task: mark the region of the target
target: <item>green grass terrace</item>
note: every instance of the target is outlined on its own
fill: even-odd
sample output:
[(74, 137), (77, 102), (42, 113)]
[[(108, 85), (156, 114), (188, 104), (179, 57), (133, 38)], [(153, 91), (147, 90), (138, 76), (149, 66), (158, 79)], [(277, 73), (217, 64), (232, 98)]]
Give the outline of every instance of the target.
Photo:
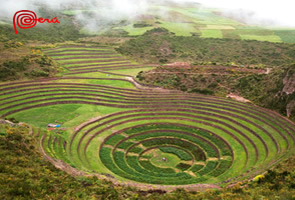
[[(275, 112), (253, 105), (213, 96), (185, 93), (177, 91), (159, 90), (152, 88), (140, 88), (133, 82), (122, 76), (130, 77), (135, 74), (135, 69), (140, 70), (140, 66), (122, 57), (113, 50), (106, 47), (65, 46), (47, 50), (46, 54), (50, 55), (65, 67), (69, 69), (69, 73), (62, 77), (29, 81), (10, 82), (0, 84), (0, 117), (12, 117), (32, 125), (32, 133), (38, 138), (46, 154), (56, 160), (61, 160), (78, 169), (90, 174), (97, 173), (117, 182), (167, 186), (188, 186), (203, 184), (211, 184), (217, 187), (249, 179), (267, 170), (291, 154), (294, 148), (295, 140), (295, 125), (286, 118), (281, 116)], [(64, 129), (62, 133), (45, 130), (48, 123), (60, 123)], [(106, 77), (104, 71), (113, 70), (121, 70), (121, 76)], [(135, 65), (127, 70), (124, 65)], [(119, 60), (127, 63), (119, 66)]]

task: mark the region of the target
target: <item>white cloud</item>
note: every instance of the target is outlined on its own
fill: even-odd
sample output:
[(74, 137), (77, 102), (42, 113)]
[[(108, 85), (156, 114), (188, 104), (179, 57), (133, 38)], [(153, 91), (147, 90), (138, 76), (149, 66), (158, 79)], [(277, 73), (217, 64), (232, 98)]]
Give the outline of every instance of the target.
[(268, 21), (272, 21), (278, 25), (295, 27), (295, 11), (294, 13), (295, 5), (295, 1), (289, 0), (279, 0), (281, 1), (273, 0), (246, 0), (242, 1), (236, 0), (194, 0), (207, 6), (221, 8), (225, 9), (228, 13), (232, 13), (236, 15), (240, 14), (246, 16), (246, 13), (252, 13), (252, 16), (248, 15), (248, 21), (255, 23), (263, 22)]
[[(162, 1), (163, 2), (167, 2), (171, 1), (180, 3), (191, 2), (198, 2), (207, 6), (211, 7), (224, 9), (227, 15), (233, 15), (238, 18), (241, 18), (249, 23), (258, 24), (263, 24), (272, 22), (278, 25), (285, 26), (295, 27), (295, 1), (289, 0), (282, 0), (278, 1), (270, 0), (245, 0), (241, 1), (237, 0), (157, 0), (156, 2)], [(106, 20), (110, 20), (131, 19), (140, 14), (144, 14), (148, 8), (148, 2), (156, 0), (0, 0), (0, 16), (6, 16), (11, 18), (16, 11), (26, 9), (34, 10), (34, 2), (43, 3), (52, 8), (59, 9), (68, 5), (81, 5), (90, 7), (97, 10), (99, 14), (98, 17), (102, 17)]]

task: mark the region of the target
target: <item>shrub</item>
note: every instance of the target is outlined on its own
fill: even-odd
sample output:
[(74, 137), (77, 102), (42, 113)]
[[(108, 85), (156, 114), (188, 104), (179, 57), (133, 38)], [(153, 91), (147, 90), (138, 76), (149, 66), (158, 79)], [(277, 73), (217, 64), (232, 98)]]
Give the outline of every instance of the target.
[(191, 165), (184, 163), (180, 163), (175, 167), (177, 168), (183, 171), (184, 171), (190, 168), (191, 166)]
[(208, 161), (206, 164), (206, 165), (203, 169), (198, 172), (200, 175), (204, 175), (212, 171), (217, 167), (218, 163), (219, 162), (213, 161)]
[(190, 154), (189, 154), (185, 151), (184, 150), (173, 147), (159, 147), (159, 149), (163, 152), (167, 153), (171, 153), (177, 156), (182, 160), (189, 161), (187, 160), (192, 160), (192, 158)]
[(196, 88), (191, 90), (188, 92), (193, 93), (198, 93), (208, 95), (213, 95), (214, 93), (215, 92), (211, 90), (206, 88), (207, 89), (202, 89)]

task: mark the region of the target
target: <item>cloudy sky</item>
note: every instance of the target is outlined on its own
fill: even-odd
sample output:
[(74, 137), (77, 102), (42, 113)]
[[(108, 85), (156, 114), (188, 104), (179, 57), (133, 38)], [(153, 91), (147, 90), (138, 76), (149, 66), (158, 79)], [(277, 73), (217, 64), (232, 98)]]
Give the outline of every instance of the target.
[(208, 6), (222, 8), (237, 15), (242, 14), (240, 15), (245, 15), (252, 12), (252, 16), (248, 16), (250, 21), (255, 22), (255, 20), (266, 21), (270, 20), (280, 25), (285, 26), (290, 26), (295, 27), (295, 1), (293, 0), (236, 0), (196, 0), (196, 1)]
[[(283, 26), (295, 27), (295, 0), (241, 0), (170, 0), (171, 1), (182, 3), (183, 2), (198, 2), (210, 7), (221, 8), (225, 10), (226, 15), (233, 16), (240, 18), (251, 24), (270, 24), (275, 23), (276, 25)], [(90, 5), (93, 9), (95, 4), (100, 12), (105, 12), (106, 18), (120, 18), (128, 16), (132, 16), (141, 12), (145, 12), (147, 9), (149, 0), (0, 0), (0, 15), (11, 17), (16, 11), (26, 9), (32, 9), (33, 1), (44, 3), (53, 8), (59, 9), (61, 3), (66, 4), (74, 3), (78, 2), (84, 5)]]

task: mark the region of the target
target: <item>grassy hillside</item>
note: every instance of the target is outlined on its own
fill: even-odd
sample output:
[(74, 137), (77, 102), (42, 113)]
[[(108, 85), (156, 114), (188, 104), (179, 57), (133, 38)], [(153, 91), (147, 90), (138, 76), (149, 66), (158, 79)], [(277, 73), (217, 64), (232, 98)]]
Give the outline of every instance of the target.
[[(163, 66), (152, 70), (140, 72), (137, 76), (137, 79), (144, 84), (153, 85), (169, 89), (177, 89), (185, 92), (194, 93), (200, 93), (209, 95), (226, 96), (231, 93), (241, 96), (251, 101), (256, 104), (279, 112), (295, 121), (294, 92), (287, 93), (286, 89), (292, 88), (295, 80), (291, 71), (295, 69), (294, 65), (288, 65), (275, 68), (268, 74), (266, 74), (267, 70), (259, 69), (250, 69), (239, 67), (213, 66), (197, 66), (188, 68)], [(283, 81), (287, 79), (290, 81)]]
[(55, 76), (59, 72), (63, 71), (62, 67), (59, 67), (56, 62), (46, 55), (41, 52), (41, 49), (50, 47), (54, 47), (54, 45), (45, 45), (40, 42), (21, 42), (17, 40), (9, 40), (4, 42), (0, 43), (0, 80), (3, 81), (28, 79), (45, 78), (49, 78)]
[[(249, 40), (253, 40), (275, 42), (280, 42), (295, 43), (295, 30), (280, 28), (268, 28), (256, 26), (252, 26), (231, 17), (224, 15), (221, 10), (210, 8), (205, 8), (196, 3), (197, 4), (184, 4), (182, 5), (174, 3), (154, 3), (156, 2), (150, 4), (147, 12), (141, 15), (138, 15), (136, 19), (127, 21), (125, 20), (116, 22), (98, 31), (88, 30), (84, 27), (80, 32), (91, 34), (108, 34), (113, 33), (125, 36), (138, 36), (144, 34), (145, 32), (154, 28), (165, 28), (172, 32), (178, 36), (197, 36), (203, 38), (223, 38)], [(86, 8), (81, 10), (68, 10), (61, 12), (68, 16), (74, 16), (80, 13), (90, 17), (92, 15), (96, 12), (90, 8)]]
[(246, 41), (227, 39), (203, 39), (196, 37), (184, 37), (176, 36), (163, 29), (153, 29), (143, 35), (128, 41), (121, 45), (117, 50), (123, 54), (139, 61), (147, 63), (164, 64), (176, 62), (186, 62), (188, 67), (161, 66), (154, 70), (146, 72), (141, 72), (137, 77), (141, 82), (171, 89), (178, 89), (184, 91), (201, 93), (221, 96), (225, 96), (230, 93), (235, 93), (244, 97), (257, 104), (270, 109), (276, 110), (285, 115), (294, 118), (294, 90), (287, 92), (285, 90), (294, 86), (294, 79), (293, 75), (294, 65), (295, 45), (253, 41)]
[(295, 66), (294, 64), (290, 65), (283, 66), (278, 69), (274, 69), (270, 74), (264, 75), (253, 75), (242, 77), (237, 85), (235, 85), (234, 89), (239, 92), (242, 96), (251, 100), (255, 103), (262, 106), (279, 112), (286, 116), (290, 117), (294, 122), (295, 118), (295, 107), (294, 102), (295, 98), (294, 85), (295, 78), (294, 74)]
[(0, 147), (1, 151), (0, 182), (0, 197), (3, 199), (123, 199), (123, 197), (133, 197), (132, 190), (123, 188), (115, 188), (112, 184), (105, 181), (100, 181), (94, 177), (79, 177), (75, 178), (57, 169), (50, 163), (44, 159), (39, 151), (39, 146), (38, 141), (29, 134), (28, 128), (24, 127), (17, 127), (13, 128), (8, 126), (1, 125)]
[(274, 66), (288, 64), (294, 62), (295, 48), (295, 44), (286, 44), (252, 41), (245, 41), (229, 39), (205, 39), (197, 37), (186, 37), (176, 36), (165, 29), (158, 28), (147, 32), (145, 34), (127, 42), (117, 49), (119, 52), (132, 58), (145, 63), (167, 63), (177, 61), (189, 62), (193, 64), (212, 64), (219, 65), (217, 64), (230, 65), (242, 65), (246, 66), (253, 65), (257, 65), (257, 67)]

